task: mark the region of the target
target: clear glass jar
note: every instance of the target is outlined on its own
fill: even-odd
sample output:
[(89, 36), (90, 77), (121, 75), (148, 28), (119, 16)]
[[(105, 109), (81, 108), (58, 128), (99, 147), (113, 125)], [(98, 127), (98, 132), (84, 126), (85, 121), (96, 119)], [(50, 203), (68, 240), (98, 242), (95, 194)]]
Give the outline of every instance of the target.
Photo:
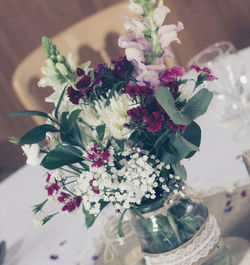
[[(188, 198), (184, 198), (179, 200), (168, 209), (165, 214), (158, 214), (142, 219), (134, 214), (132, 219), (132, 223), (135, 232), (141, 244), (142, 251), (151, 254), (158, 254), (167, 252), (175, 249), (186, 243), (188, 241), (195, 235), (206, 221), (208, 217), (208, 209), (201, 203), (195, 202)], [(222, 241), (220, 241), (213, 252), (203, 265), (231, 265), (231, 257), (230, 253)], [(142, 214), (153, 212), (163, 207), (165, 198), (159, 198), (147, 204), (144, 204), (138, 207), (139, 212)]]
[(119, 216), (113, 216), (109, 218), (104, 226), (104, 231), (107, 242), (110, 247), (115, 255), (115, 260), (111, 259), (109, 260), (107, 259), (105, 264), (110, 264), (112, 261), (116, 263), (116, 259), (119, 259), (119, 264), (124, 265), (144, 265), (146, 264), (141, 251), (140, 244), (133, 230), (130, 219), (124, 219), (122, 226), (124, 234), (124, 237), (119, 237), (118, 232), (118, 228)]

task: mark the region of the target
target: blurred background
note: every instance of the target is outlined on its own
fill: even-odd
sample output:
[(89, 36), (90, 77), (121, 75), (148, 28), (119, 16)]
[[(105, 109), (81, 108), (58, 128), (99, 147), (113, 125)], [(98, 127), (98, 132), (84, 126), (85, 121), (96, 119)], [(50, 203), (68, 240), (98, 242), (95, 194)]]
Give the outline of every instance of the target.
[[(120, 2), (130, 2), (118, 0), (64, 0), (0, 0), (0, 86), (1, 90), (0, 103), (0, 180), (24, 164), (25, 160), (21, 150), (8, 142), (8, 136), (20, 137), (29, 129), (35, 126), (35, 121), (30, 118), (3, 118), (5, 113), (26, 109), (24, 105), (16, 94), (12, 84), (13, 73), (19, 64), (35, 49), (40, 45), (41, 37), (45, 35), (51, 38), (73, 26), (77, 22), (84, 20)], [(177, 44), (172, 47), (178, 63), (185, 66), (190, 58), (209, 45), (217, 42), (226, 40), (232, 42), (238, 50), (250, 46), (250, 0), (164, 0), (165, 4), (171, 9), (171, 13), (167, 18), (166, 23), (171, 24), (180, 21), (184, 23), (185, 30), (179, 33), (182, 45)], [(78, 62), (83, 62), (87, 60), (92, 60), (94, 65), (103, 62), (100, 54), (90, 47), (82, 46), (77, 53)], [(49, 90), (36, 87), (38, 79), (32, 79), (29, 84), (32, 95), (43, 101), (45, 96), (50, 94)], [(118, 57), (124, 53), (116, 46), (118, 34), (109, 34), (106, 39), (108, 49)], [(103, 21), (96, 15), (96, 25), (88, 31), (97, 31), (99, 27), (108, 20)], [(88, 38), (89, 33), (85, 28), (79, 35), (83, 40)], [(48, 110), (51, 106), (43, 104), (42, 108)], [(33, 65), (29, 65), (31, 70), (37, 63), (33, 61)], [(112, 23), (121, 23), (121, 19)], [(113, 19), (111, 14), (108, 19)]]

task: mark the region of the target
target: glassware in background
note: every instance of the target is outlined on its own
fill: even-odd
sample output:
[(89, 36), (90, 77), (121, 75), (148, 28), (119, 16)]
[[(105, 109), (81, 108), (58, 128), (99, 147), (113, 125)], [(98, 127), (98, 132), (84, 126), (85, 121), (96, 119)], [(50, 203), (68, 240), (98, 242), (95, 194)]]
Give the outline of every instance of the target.
[[(144, 265), (146, 264), (142, 254), (140, 244), (132, 228), (130, 220), (124, 218), (122, 225), (122, 228), (124, 233), (124, 237), (119, 237), (118, 232), (118, 228), (119, 216), (111, 216), (105, 221), (104, 228), (105, 238), (106, 244), (104, 252), (104, 258), (105, 264), (110, 264), (114, 259), (118, 258), (121, 265)], [(116, 255), (112, 257), (112, 253), (107, 253), (111, 251)]]
[(230, 42), (226, 41), (222, 41), (211, 45), (206, 48), (193, 57), (188, 63), (188, 68), (192, 65), (194, 64), (199, 66), (202, 67), (206, 66), (211, 67), (214, 61), (215, 61), (227, 55), (236, 53), (236, 49), (234, 45)]
[(248, 58), (245, 58), (243, 52), (237, 52), (233, 44), (227, 41), (216, 43), (206, 48), (191, 59), (188, 63), (188, 68), (193, 64), (197, 65), (201, 67), (207, 66), (212, 69), (214, 73), (219, 79), (214, 81), (212, 84), (207, 83), (207, 87), (213, 92), (215, 96), (213, 101), (212, 108), (217, 117), (220, 121), (223, 127), (232, 129), (236, 140), (243, 139), (250, 131), (250, 94), (249, 75), (247, 67)]

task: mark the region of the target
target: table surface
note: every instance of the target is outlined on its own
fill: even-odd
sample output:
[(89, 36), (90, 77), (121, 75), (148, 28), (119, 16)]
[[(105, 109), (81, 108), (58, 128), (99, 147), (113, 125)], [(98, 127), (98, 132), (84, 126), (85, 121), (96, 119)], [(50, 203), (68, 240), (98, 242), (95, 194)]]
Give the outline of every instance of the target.
[[(0, 184), (0, 201), (2, 201), (2, 209), (0, 217), (0, 240), (6, 240), (7, 244), (7, 253), (4, 265), (46, 265), (55, 264), (66, 265), (93, 264), (92, 257), (97, 254), (99, 246), (97, 246), (102, 230), (101, 215), (93, 227), (87, 230), (84, 224), (84, 217), (80, 211), (75, 214), (62, 214), (57, 216), (40, 229), (34, 228), (32, 221), (34, 217), (31, 210), (31, 206), (41, 202), (46, 198), (46, 193), (43, 188), (45, 185), (45, 170), (40, 167), (25, 166)], [(202, 141), (200, 151), (190, 160), (184, 163), (188, 173), (188, 184), (198, 191), (203, 190), (208, 194), (215, 193), (224, 190), (227, 185), (243, 185), (249, 182), (249, 178), (245, 167), (241, 159), (237, 157), (250, 148), (250, 144), (247, 140), (243, 141), (235, 141), (230, 130), (222, 128), (219, 123), (215, 118), (213, 105), (206, 114), (200, 118), (198, 122), (202, 129)], [(240, 56), (246, 56), (250, 57), (250, 49), (246, 49), (242, 51)], [(53, 213), (53, 206), (48, 214)]]

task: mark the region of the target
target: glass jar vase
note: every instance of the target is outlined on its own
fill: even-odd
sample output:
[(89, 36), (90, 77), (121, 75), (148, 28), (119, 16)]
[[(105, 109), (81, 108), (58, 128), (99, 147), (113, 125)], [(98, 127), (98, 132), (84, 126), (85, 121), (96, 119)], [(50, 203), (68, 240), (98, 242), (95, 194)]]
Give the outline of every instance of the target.
[(148, 203), (138, 206), (132, 219), (132, 224), (135, 232), (139, 240), (146, 259), (148, 264), (178, 264), (189, 265), (193, 264), (198, 265), (232, 265), (231, 256), (229, 251), (220, 238), (220, 232), (214, 217), (209, 215), (206, 207), (201, 203), (195, 202), (189, 198), (183, 198), (176, 200), (170, 207), (163, 196)]

